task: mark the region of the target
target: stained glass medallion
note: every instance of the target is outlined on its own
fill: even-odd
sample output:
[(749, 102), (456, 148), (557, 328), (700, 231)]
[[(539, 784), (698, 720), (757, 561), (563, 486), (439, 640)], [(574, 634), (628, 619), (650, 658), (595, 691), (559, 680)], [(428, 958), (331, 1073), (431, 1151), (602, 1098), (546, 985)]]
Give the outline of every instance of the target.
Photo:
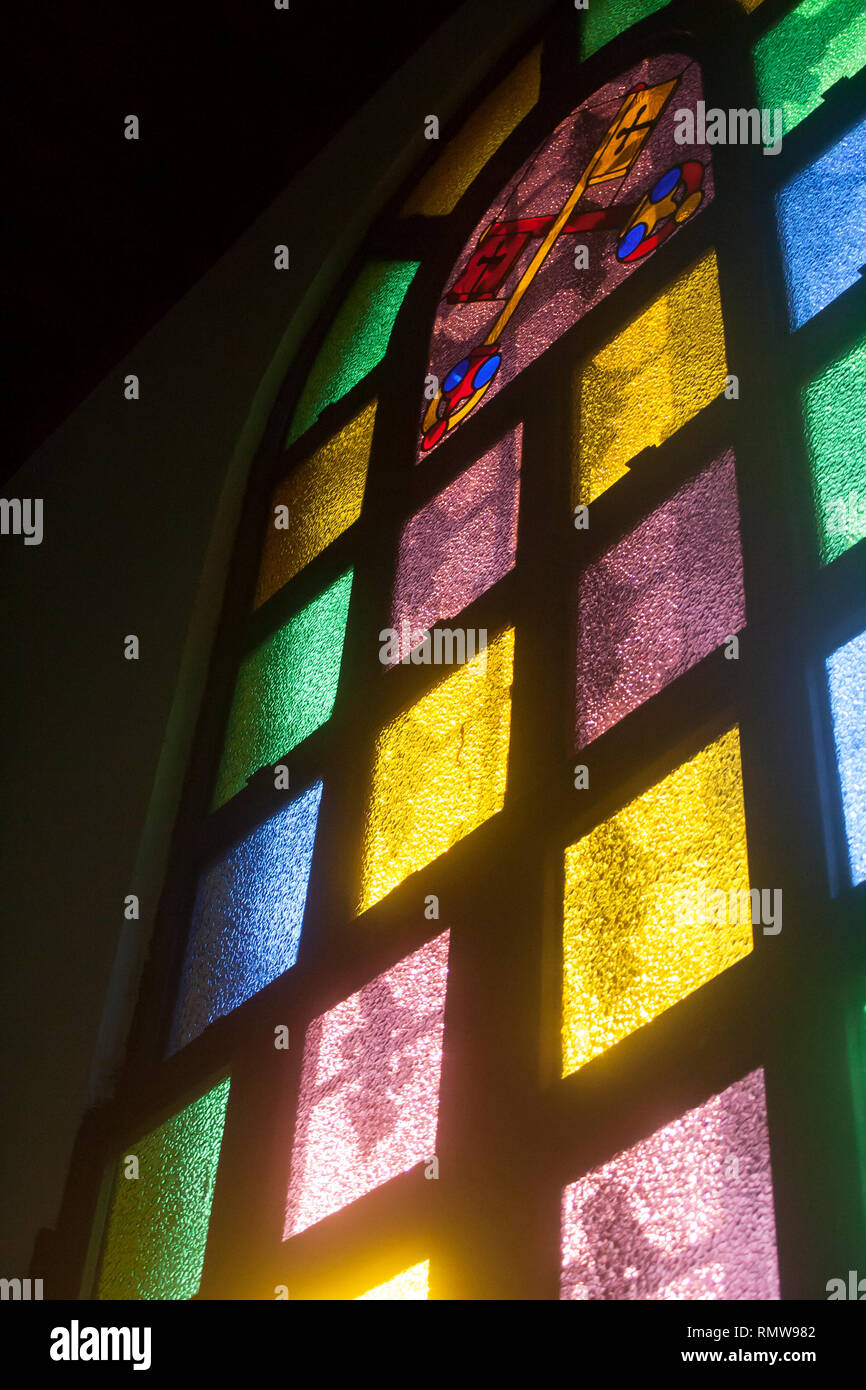
[(533, 361), (713, 198), (712, 174), (707, 147), (681, 143), (688, 126), (678, 113), (695, 110), (703, 90), (698, 65), (683, 55), (665, 54), (643, 61), (595, 93), (565, 120), (524, 164), (482, 216), (448, 278), (433, 327), (427, 374), (436, 377), (437, 395), (423, 404), (418, 457), (430, 451)]

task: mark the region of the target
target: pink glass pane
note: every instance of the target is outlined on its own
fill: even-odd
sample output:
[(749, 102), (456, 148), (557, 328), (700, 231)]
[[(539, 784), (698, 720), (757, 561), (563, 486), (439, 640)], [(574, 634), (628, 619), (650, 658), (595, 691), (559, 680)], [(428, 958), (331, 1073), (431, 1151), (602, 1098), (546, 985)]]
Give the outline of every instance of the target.
[(675, 493), (587, 569), (578, 582), (578, 609), (576, 724), (578, 747), (586, 745), (716, 648), (745, 624), (745, 605), (734, 455), (728, 451)]
[(402, 533), (390, 624), (400, 635), (398, 660), (404, 657), (422, 641), (427, 631), (436, 623), (455, 616), (513, 568), (516, 550), (522, 427), (517, 427), (409, 520)]
[(713, 180), (707, 147), (676, 143), (676, 111), (695, 110), (703, 95), (699, 67), (686, 56), (669, 53), (646, 59), (595, 93), (569, 116), (522, 166), (482, 216), (447, 279), (434, 324), (426, 374), (436, 376), (442, 395), (423, 401), (419, 458), (449, 435), (631, 273), (713, 199)]
[(449, 932), (445, 932), (307, 1027), (284, 1228), (284, 1239), (301, 1231), (435, 1154), (448, 960)]
[(779, 1298), (777, 1252), (763, 1072), (759, 1069), (564, 1190), (563, 1206), (561, 1298), (571, 1300), (770, 1300)]

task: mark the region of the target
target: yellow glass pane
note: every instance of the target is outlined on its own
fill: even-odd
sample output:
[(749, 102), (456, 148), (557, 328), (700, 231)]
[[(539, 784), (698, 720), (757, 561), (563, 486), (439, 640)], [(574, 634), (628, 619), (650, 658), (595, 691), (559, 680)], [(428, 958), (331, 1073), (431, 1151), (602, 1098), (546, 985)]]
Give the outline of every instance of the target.
[(568, 1075), (645, 1024), (752, 951), (752, 921), (738, 728), (734, 728), (569, 848), (565, 856), (563, 1019), (563, 1076)]
[(627, 473), (627, 464), (646, 447), (661, 444), (725, 389), (727, 368), (716, 256), (711, 250), (577, 371), (573, 399), (573, 430), (577, 442), (573, 462), (573, 504), (588, 504)]
[(429, 1260), (405, 1270), (390, 1280), (361, 1295), (357, 1301), (372, 1300), (407, 1301), (416, 1300), (427, 1300), (429, 1296)]
[(420, 181), (402, 209), (402, 215), (421, 214), (432, 216), (448, 214), (487, 162), (536, 103), (539, 95), (541, 50), (539, 46), (485, 99), (454, 138), (448, 143), (441, 157)]
[(254, 604), (257, 608), (302, 569), (356, 521), (361, 511), (377, 403), (373, 400), (277, 487), (274, 492)]
[(430, 692), (383, 730), (378, 739), (364, 846), (359, 912), (378, 902), (410, 874), (424, 867), (502, 808), (506, 786), (510, 723), (510, 691), (513, 669), (514, 633), (509, 628), (480, 654), (438, 683)]
[(750, 13), (756, 9), (762, 2), (762, 0), (738, 0), (738, 2), (744, 10)]

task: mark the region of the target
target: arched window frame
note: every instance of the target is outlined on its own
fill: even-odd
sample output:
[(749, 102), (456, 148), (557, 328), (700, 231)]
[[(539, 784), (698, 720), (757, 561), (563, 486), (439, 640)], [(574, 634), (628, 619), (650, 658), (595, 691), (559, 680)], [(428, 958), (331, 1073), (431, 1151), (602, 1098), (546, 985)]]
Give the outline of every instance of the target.
[[(115, 1102), (88, 1117), (77, 1147), (61, 1229), (66, 1283), (93, 1278), (106, 1199), (102, 1168), (133, 1139), (231, 1072), (232, 1090), (200, 1296), (270, 1296), (269, 1288), (367, 1287), (421, 1258), (439, 1262), (463, 1297), (557, 1297), (560, 1188), (760, 1065), (766, 1072), (771, 1152), (787, 1155), (776, 1207), (782, 1297), (808, 1296), (838, 1220), (863, 1206), (845, 1076), (828, 1099), (813, 1073), (843, 1076), (847, 1019), (866, 995), (861, 890), (845, 890), (840, 859), (844, 843), (823, 666), (827, 653), (865, 626), (864, 542), (823, 570), (819, 564), (799, 396), (804, 384), (857, 335), (865, 304), (862, 280), (796, 333), (789, 332), (773, 195), (864, 112), (862, 72), (792, 132), (776, 160), (722, 146), (712, 149), (716, 196), (710, 205), (418, 466), (413, 463), (429, 333), (445, 277), (485, 206), (536, 146), (583, 99), (645, 55), (683, 51), (701, 64), (707, 103), (758, 106), (749, 45), (793, 5), (769, 0), (748, 16), (721, 0), (694, 15), (675, 3), (624, 32), (585, 62), (562, 42), (573, 21), (555, 20), (545, 34), (540, 98), (445, 218), (399, 218), (399, 207), (424, 170), (416, 171), (359, 248), (286, 381), (254, 464), (135, 1027)], [(517, 630), (506, 808), (363, 915), (354, 909), (375, 735), (442, 676), (435, 667), (380, 668), (375, 637), (387, 621), (401, 524), (518, 423), (524, 424), (517, 566), (460, 615), (463, 626)], [(795, 884), (782, 967), (776, 942), (756, 934), (754, 953), (585, 1070), (560, 1080), (559, 1016), (563, 848), (735, 723), (740, 727), (752, 883)], [(299, 963), (169, 1060), (163, 1054), (200, 869), (284, 802), (266, 767), (231, 802), (211, 813), (210, 798), (239, 659), (351, 565), (356, 569), (334, 714), (288, 757), (293, 792), (325, 782)], [(279, 1238), (305, 1024), (443, 929), (453, 933), (439, 1134), (440, 1158), (452, 1156), (453, 1173), (436, 1185), (408, 1173), (286, 1244)], [(736, 453), (748, 619), (740, 664), (714, 652), (593, 744), (591, 791), (574, 791), (568, 737), (573, 699), (573, 589), (579, 571), (673, 489), (728, 446)], [(575, 369), (711, 246), (717, 255), (729, 368), (740, 378), (740, 401), (715, 400), (591, 507), (590, 532), (577, 535), (570, 521), (571, 383)], [(379, 403), (361, 518), (254, 614), (250, 608), (273, 487), (374, 397)], [(290, 417), (329, 325), (361, 268), (372, 259), (420, 260), (381, 363), (285, 450)], [(833, 1181), (815, 1190), (816, 1135), (835, 1156)], [(290, 1053), (274, 1054), (270, 1039), (275, 1022), (291, 1027)], [(426, 889), (440, 896), (442, 923), (424, 921)], [(720, 24), (743, 37), (727, 51), (715, 39)], [(491, 1186), (490, 1213), (477, 1212), (475, 1198)], [(532, 43), (492, 73), (491, 88)]]

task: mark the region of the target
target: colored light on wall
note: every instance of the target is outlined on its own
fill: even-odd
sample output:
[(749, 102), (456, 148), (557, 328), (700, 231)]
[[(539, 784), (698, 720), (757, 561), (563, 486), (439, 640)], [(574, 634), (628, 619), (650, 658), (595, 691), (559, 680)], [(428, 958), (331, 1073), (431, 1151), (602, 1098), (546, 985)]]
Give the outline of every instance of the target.
[(561, 1298), (575, 1300), (776, 1300), (780, 1295), (770, 1156), (763, 1071), (759, 1069), (563, 1190)]
[(539, 93), (541, 52), (540, 47), (533, 50), (472, 114), (459, 132), (447, 145), (441, 156), (421, 180), (402, 209), (402, 214), (445, 215), (451, 212), (461, 197), (488, 161), (537, 102)]
[(361, 1295), (358, 1301), (370, 1300), (405, 1301), (420, 1301), (429, 1299), (429, 1260), (412, 1266), (390, 1280)]
[(364, 911), (383, 898), (411, 873), (424, 867), (497, 812), (504, 805), (510, 728), (510, 688), (513, 671), (514, 633), (509, 628), (484, 651), (435, 685), (422, 699), (386, 727), (378, 739), (365, 838), (359, 911)]
[(321, 348), (305, 385), (293, 419), (287, 443), (291, 443), (313, 424), (326, 406), (341, 399), (381, 361), (386, 352), (396, 318), (411, 283), (418, 269), (419, 262), (375, 262), (365, 266), (338, 312)]
[(295, 964), (300, 940), (323, 783), (318, 782), (238, 843), (202, 875), (197, 892), (172, 1030), (171, 1053), (201, 1034), (210, 1023), (232, 1011)]
[[(563, 1076), (568, 1075), (644, 1025), (748, 954), (752, 948), (750, 899), (736, 896), (730, 912), (730, 895), (749, 894), (748, 867), (738, 729), (734, 728), (566, 850), (565, 862), (563, 1017)], [(724, 911), (714, 894), (725, 894)]]
[(859, 280), (859, 269), (866, 264), (866, 182), (862, 173), (866, 160), (866, 121), (860, 122), (819, 158), (788, 182), (777, 196), (777, 213), (784, 250), (789, 316), (795, 329), (813, 317)]
[(587, 744), (704, 657), (745, 624), (745, 605), (734, 455), (729, 450), (696, 477), (687, 482), (583, 573), (578, 586), (577, 702), (577, 745)]
[(219, 807), (243, 788), (248, 778), (262, 767), (275, 763), (329, 719), (333, 709), (339, 677), (352, 582), (351, 569), (245, 658), (239, 671), (213, 803)]
[[(99, 1282), (100, 1300), (181, 1300), (193, 1297), (200, 1285), (230, 1085), (228, 1078), (139, 1141), (118, 1163)], [(132, 1155), (138, 1159), (138, 1177), (126, 1176)]]
[(825, 564), (833, 561), (866, 535), (866, 342), (865, 338), (832, 362), (803, 392), (803, 404), (821, 558)]
[(453, 617), (505, 575), (514, 565), (516, 552), (522, 427), (518, 427), (463, 473), (406, 523), (401, 538), (391, 617), (392, 628), (400, 634), (397, 661), (417, 646), (435, 623)]
[(836, 753), (839, 773), (852, 883), (857, 884), (866, 879), (866, 631), (835, 651), (827, 660), (827, 669)]
[[(350, 420), (347, 425), (323, 445), (299, 468), (293, 471), (274, 491), (254, 604), (257, 608), (324, 550), (358, 519), (361, 512), (377, 404), (374, 400)], [(287, 508), (288, 525), (277, 527), (275, 522), (285, 516), (277, 508)]]
[(587, 58), (624, 31), (665, 6), (669, 0), (592, 0), (582, 15), (581, 46), (581, 57)]
[(296, 1234), (435, 1154), (443, 1041), (449, 938), (447, 930), (310, 1024), (306, 1032), (283, 1239)]
[(783, 129), (787, 133), (819, 106), (823, 95), (841, 79), (853, 76), (866, 61), (866, 15), (861, 0), (801, 0), (800, 4), (760, 38), (755, 47), (754, 54), (759, 103), (763, 108), (777, 108), (783, 112)]
[(576, 441), (573, 476), (573, 503), (588, 504), (627, 473), (627, 464), (645, 448), (660, 445), (725, 389), (727, 368), (716, 256), (712, 250), (677, 280), (577, 372), (574, 399), (574, 430)]

